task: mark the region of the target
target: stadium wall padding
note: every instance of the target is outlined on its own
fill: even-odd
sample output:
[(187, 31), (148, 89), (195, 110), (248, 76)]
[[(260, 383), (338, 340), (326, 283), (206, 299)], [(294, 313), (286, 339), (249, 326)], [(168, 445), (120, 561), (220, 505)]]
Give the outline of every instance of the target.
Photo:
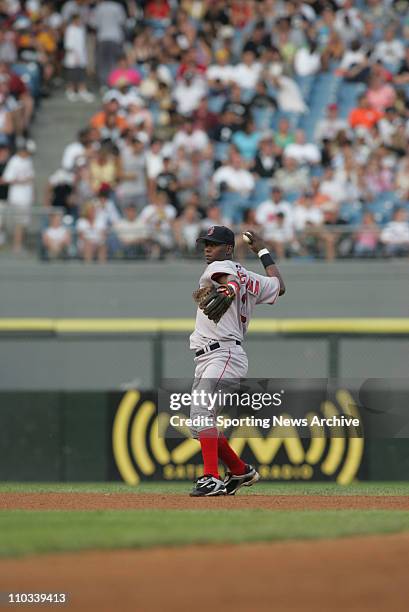
[[(154, 405), (156, 395), (152, 392), (36, 392), (0, 392), (0, 481), (61, 482), (94, 482), (124, 480), (132, 484), (145, 479), (192, 480), (200, 468), (200, 455), (194, 447), (187, 461), (171, 462), (176, 442), (156, 445), (149, 420), (154, 421), (155, 414)], [(409, 439), (375, 439), (366, 441), (355, 477), (360, 480), (409, 480)], [(309, 467), (305, 461), (300, 465), (292, 465), (285, 446), (276, 453), (261, 461), (265, 480), (277, 481), (337, 480), (338, 472), (326, 478), (319, 468), (319, 462)], [(113, 428), (124, 399), (131, 402), (128, 420), (117, 437), (117, 449), (113, 448)], [(258, 441), (244, 448), (241, 455), (247, 460), (260, 461), (266, 449)], [(132, 429), (136, 418), (145, 423), (140, 432), (139, 442), (132, 448)], [(127, 461), (129, 477), (124, 478), (124, 466)], [(142, 420), (142, 410), (147, 411)]]

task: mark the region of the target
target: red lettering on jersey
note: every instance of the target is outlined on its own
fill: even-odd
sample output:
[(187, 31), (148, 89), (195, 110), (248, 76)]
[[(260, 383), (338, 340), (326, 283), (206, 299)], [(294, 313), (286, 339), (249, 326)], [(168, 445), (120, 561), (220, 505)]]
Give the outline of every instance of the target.
[(260, 283), (257, 279), (255, 282), (255, 286), (254, 291), (255, 295), (258, 295), (260, 291)]
[(246, 285), (246, 290), (253, 295), (258, 295), (260, 291), (260, 282), (257, 280), (254, 281), (253, 279), (249, 278)]

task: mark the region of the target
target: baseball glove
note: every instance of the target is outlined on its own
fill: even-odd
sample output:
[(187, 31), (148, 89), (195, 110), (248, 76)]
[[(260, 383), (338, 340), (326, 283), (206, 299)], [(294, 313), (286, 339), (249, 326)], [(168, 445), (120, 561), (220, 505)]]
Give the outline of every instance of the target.
[(213, 287), (205, 287), (194, 291), (192, 295), (194, 300), (207, 317), (217, 324), (228, 309), (233, 301), (235, 296), (234, 290), (229, 285), (221, 285), (217, 288)]

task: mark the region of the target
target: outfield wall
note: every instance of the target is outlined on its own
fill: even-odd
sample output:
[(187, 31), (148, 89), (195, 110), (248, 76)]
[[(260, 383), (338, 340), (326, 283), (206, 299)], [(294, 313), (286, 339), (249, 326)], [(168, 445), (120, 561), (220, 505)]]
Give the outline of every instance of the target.
[[(199, 444), (194, 440), (158, 439), (156, 427), (155, 393), (151, 392), (141, 393), (135, 390), (124, 393), (72, 393), (39, 392), (23, 393), (0, 393), (0, 481), (62, 482), (121, 481), (136, 484), (141, 480), (192, 480), (201, 473)], [(407, 480), (409, 476), (409, 439), (354, 439), (346, 429), (316, 447), (311, 440), (288, 439), (277, 445), (274, 440), (256, 439), (235, 439), (236, 450), (248, 462), (255, 463), (265, 481), (334, 481), (344, 485), (355, 480)], [(234, 439), (234, 431), (229, 439)]]

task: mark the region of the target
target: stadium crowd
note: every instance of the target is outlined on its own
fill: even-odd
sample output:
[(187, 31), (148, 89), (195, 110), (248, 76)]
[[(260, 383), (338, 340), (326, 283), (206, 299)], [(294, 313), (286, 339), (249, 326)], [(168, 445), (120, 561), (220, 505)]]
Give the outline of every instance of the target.
[[(2, 171), (1, 188), (8, 190), (7, 201), (20, 211), (18, 230), (27, 226), (33, 176), (27, 139), (19, 146), (18, 137), (27, 135), (36, 95), (46, 95), (56, 78), (63, 78), (69, 103), (92, 102), (95, 96), (86, 88), (90, 73), (96, 75), (102, 106), (63, 153), (60, 167), (49, 178), (44, 205), (51, 210), (42, 234), (41, 254), (46, 258), (78, 256), (87, 261), (119, 257), (161, 258), (167, 255), (196, 255), (196, 236), (211, 225), (222, 223), (235, 227), (239, 257), (248, 252), (240, 238), (243, 229), (259, 230), (277, 257), (368, 257), (409, 255), (409, 15), (406, 1), (395, 0), (188, 0), (104, 1), (70, 0), (66, 2), (0, 2), (0, 159)], [(14, 70), (29, 52), (41, 78), (41, 91), (36, 93), (33, 83), (19, 91), (13, 90)], [(14, 243), (16, 251), (22, 246), (18, 231)]]

